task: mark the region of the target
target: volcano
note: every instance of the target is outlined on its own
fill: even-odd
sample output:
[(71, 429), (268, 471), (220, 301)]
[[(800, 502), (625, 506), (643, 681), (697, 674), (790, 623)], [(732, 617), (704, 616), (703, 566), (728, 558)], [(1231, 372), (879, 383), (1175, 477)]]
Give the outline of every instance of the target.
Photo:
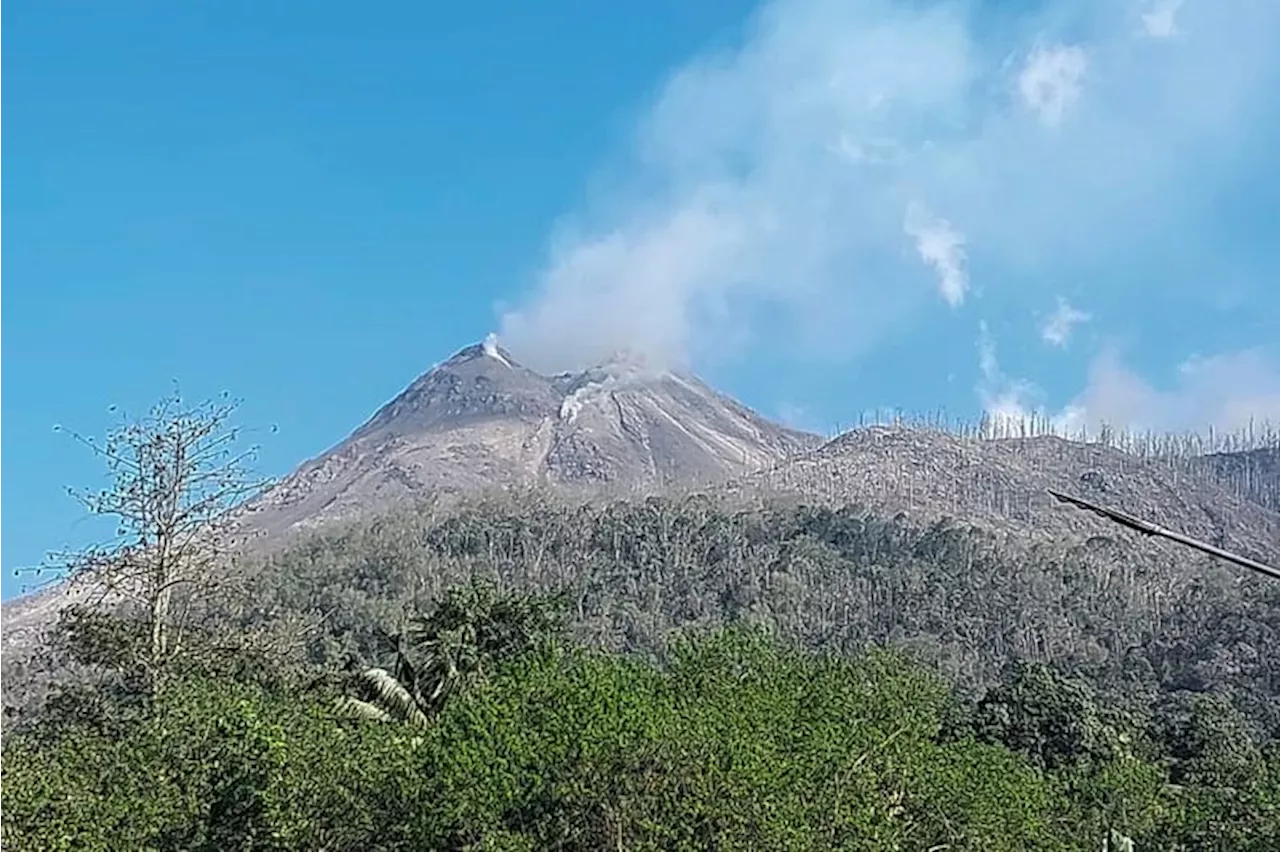
[(549, 487), (561, 492), (631, 496), (712, 485), (766, 469), (822, 444), (823, 438), (774, 423), (691, 375), (657, 368), (626, 352), (584, 371), (545, 375), (522, 366), (510, 353), (491, 339), (465, 348), (418, 378), (342, 442), (296, 470), (253, 507), (251, 525), (269, 535), (308, 529), (427, 500), (449, 500), (510, 488)]

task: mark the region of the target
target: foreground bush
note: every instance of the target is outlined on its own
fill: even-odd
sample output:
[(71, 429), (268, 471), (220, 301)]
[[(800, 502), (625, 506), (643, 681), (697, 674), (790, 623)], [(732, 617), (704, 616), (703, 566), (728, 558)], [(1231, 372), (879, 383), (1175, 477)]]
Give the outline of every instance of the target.
[[(449, 703), (427, 728), (346, 718), (334, 710), (333, 695), (272, 689), (226, 678), (189, 678), (165, 691), (141, 718), (110, 736), (78, 721), (6, 739), (3, 756), (3, 844), (8, 850), (629, 849), (1097, 849), (1111, 830), (1132, 836), (1141, 848), (1275, 848), (1277, 763), (1257, 756), (1249, 773), (1231, 774), (1235, 788), (1170, 787), (1163, 764), (1124, 752), (1066, 754), (1049, 770), (1000, 741), (1001, 733), (944, 732), (943, 720), (957, 712), (945, 684), (917, 665), (883, 651), (850, 660), (792, 651), (756, 633), (733, 631), (677, 645), (663, 670), (628, 656), (552, 648), (524, 654)], [(1030, 722), (1011, 727), (1025, 741)], [(1020, 693), (1006, 690), (1000, 698), (1007, 705)]]

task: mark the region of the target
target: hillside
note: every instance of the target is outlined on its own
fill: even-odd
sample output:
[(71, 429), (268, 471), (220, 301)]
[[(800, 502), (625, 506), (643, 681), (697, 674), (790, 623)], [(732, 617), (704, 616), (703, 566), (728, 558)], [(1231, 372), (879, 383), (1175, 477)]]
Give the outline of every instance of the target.
[(740, 480), (725, 489), (731, 493), (775, 497), (781, 495), (836, 506), (854, 502), (891, 514), (903, 512), (919, 524), (947, 519), (1000, 533), (1014, 546), (1038, 542), (1089, 542), (1091, 546), (1111, 548), (1115, 558), (1162, 558), (1182, 562), (1205, 560), (1185, 549), (1140, 537), (1093, 515), (1063, 506), (1047, 494), (1049, 487), (1122, 510), (1264, 562), (1275, 562), (1280, 555), (1280, 515), (1251, 499), (1253, 493), (1232, 487), (1229, 481), (1199, 469), (1196, 460), (1138, 456), (1104, 444), (1073, 441), (1050, 435), (1025, 438), (967, 438), (936, 430), (878, 426), (848, 432), (815, 451)]
[(1280, 446), (1263, 446), (1254, 449), (1209, 453), (1199, 457), (1198, 463), (1214, 480), (1271, 510), (1280, 512)]
[[(1277, 449), (1205, 454), (1192, 458), (1138, 455), (1120, 448), (1050, 436), (998, 439), (967, 438), (933, 429), (878, 427), (853, 430), (830, 442), (773, 423), (693, 377), (649, 369), (643, 362), (623, 356), (584, 372), (544, 376), (522, 366), (507, 351), (488, 341), (466, 348), (423, 375), (337, 446), (303, 465), (252, 508), (251, 525), (272, 540), (426, 501), (438, 504), (511, 489), (549, 489), (556, 494), (604, 499), (705, 489), (763, 499), (783, 496), (838, 505), (851, 501), (891, 513), (904, 512), (925, 524), (946, 517), (1023, 539), (1132, 544), (1135, 540), (1102, 520), (1056, 504), (1045, 491), (1052, 487), (1105, 503), (1267, 562), (1280, 552), (1280, 516), (1276, 511)], [(1187, 560), (1189, 553), (1144, 540), (1139, 550)]]
[[(1267, 504), (1266, 454), (1174, 457), (1052, 437), (987, 439), (921, 428), (860, 428), (829, 442), (773, 423), (693, 377), (655, 370), (625, 357), (581, 373), (545, 376), (522, 367), (508, 352), (488, 342), (464, 349), (419, 378), (331, 451), (306, 463), (245, 512), (248, 526), (266, 535), (247, 563), (256, 591), (234, 608), (206, 612), (211, 622), (259, 630), (328, 613), (307, 665), (331, 665), (344, 653), (365, 657), (377, 649), (371, 637), (407, 605), (423, 605), (448, 582), (479, 572), (516, 584), (567, 588), (577, 599), (576, 625), (589, 640), (619, 648), (661, 649), (667, 631), (765, 616), (787, 626), (784, 633), (817, 646), (852, 647), (869, 640), (924, 644), (937, 659), (983, 683), (1007, 661), (1026, 656), (1111, 666), (1166, 627), (1171, 610), (1201, 606), (1189, 624), (1211, 636), (1231, 612), (1246, 620), (1245, 636), (1273, 634), (1254, 579), (1186, 548), (1142, 537), (1050, 499), (1046, 487), (1084, 496), (1274, 565), (1280, 555), (1280, 515)], [(47, 651), (48, 634), (69, 596), (57, 587), (3, 605), (5, 712), (25, 712), (41, 700), (50, 679), (67, 664)], [(1280, 687), (1267, 679), (1253, 701), (1267, 706)], [(1207, 588), (1216, 589), (1212, 605), (1196, 604)], [(1238, 636), (1222, 642), (1264, 647)], [(703, 501), (672, 502), (695, 491)]]
[(426, 500), (447, 501), (481, 492), (508, 488), (549, 487), (562, 492), (618, 495), (656, 493), (671, 488), (712, 484), (759, 470), (822, 443), (819, 437), (778, 426), (691, 376), (649, 369), (644, 363), (624, 357), (583, 372), (543, 376), (520, 365), (509, 353), (489, 341), (466, 348), (420, 377), (335, 448), (301, 466), (254, 507), (250, 524), (272, 536)]
[(983, 689), (1015, 660), (1049, 662), (1088, 679), (1118, 701), (1150, 701), (1163, 692), (1226, 691), (1262, 730), (1280, 734), (1280, 667), (1264, 649), (1280, 639), (1280, 583), (1229, 566), (1148, 550), (1153, 543), (1142, 539), (1101, 547), (1091, 540), (1031, 542), (956, 522), (921, 523), (855, 505), (831, 507), (769, 503), (746, 509), (740, 503), (696, 496), (575, 507), (502, 501), (471, 505), (461, 514), (442, 517), (408, 512), (354, 525), (276, 555), (258, 573), (242, 623), (258, 623), (287, 614), (324, 619), (324, 627), (298, 650), (299, 658), (334, 666), (348, 659), (376, 659), (385, 649), (381, 631), (394, 629), (400, 613), (425, 607), (453, 584), (478, 576), (495, 579), (504, 588), (566, 591), (574, 630), (588, 644), (662, 657), (673, 630), (714, 628), (741, 622), (766, 625), (779, 636), (819, 651), (855, 652), (868, 643), (886, 643), (910, 649), (966, 688)]

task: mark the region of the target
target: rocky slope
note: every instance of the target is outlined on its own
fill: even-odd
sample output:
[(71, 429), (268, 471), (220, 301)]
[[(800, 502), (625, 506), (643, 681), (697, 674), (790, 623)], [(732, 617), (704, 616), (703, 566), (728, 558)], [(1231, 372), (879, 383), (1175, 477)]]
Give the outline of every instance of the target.
[(1141, 458), (1111, 447), (1048, 436), (1004, 439), (966, 438), (939, 431), (891, 427), (875, 427), (851, 431), (812, 452), (729, 485), (729, 493), (754, 497), (782, 495), (832, 505), (856, 502), (890, 513), (902, 512), (924, 524), (947, 518), (1005, 533), (1012, 543), (1053, 540), (1091, 542), (1094, 546), (1116, 548), (1116, 558), (1139, 558), (1147, 554), (1180, 562), (1205, 561), (1191, 550), (1143, 537), (1096, 516), (1061, 504), (1046, 493), (1049, 488), (1119, 509), (1266, 563), (1280, 563), (1280, 514), (1227, 486), (1216, 474), (1184, 461)]
[(623, 357), (585, 372), (545, 376), (523, 367), (507, 352), (489, 341), (465, 349), (420, 377), (344, 441), (320, 457), (305, 463), (253, 508), (250, 524), (273, 537), (415, 501), (454, 498), (496, 488), (546, 486), (562, 491), (619, 494), (656, 493), (670, 488), (713, 484), (760, 470), (821, 444), (820, 438), (775, 424), (690, 376), (649, 369), (643, 362)]
[[(652, 369), (634, 359), (620, 358), (585, 372), (547, 376), (527, 369), (490, 341), (464, 349), (419, 378), (331, 451), (306, 463), (246, 511), (246, 523), (276, 545), (310, 529), (420, 500), (454, 499), (496, 488), (540, 486), (571, 495), (619, 496), (701, 488), (754, 501), (781, 496), (810, 503), (858, 503), (923, 524), (946, 518), (998, 532), (1013, 551), (1044, 541), (1086, 548), (1102, 561), (1128, 569), (1155, 564), (1193, 572), (1208, 559), (1172, 544), (1150, 540), (1052, 500), (1044, 490), (1051, 487), (1113, 506), (1270, 564), (1280, 563), (1280, 514), (1275, 511), (1275, 451), (1167, 463), (1103, 446), (1047, 437), (996, 440), (968, 438), (931, 430), (881, 427), (854, 430), (830, 442), (774, 424), (693, 377)], [(37, 678), (34, 655), (68, 597), (62, 589), (53, 589), (3, 604), (5, 705), (10, 708), (11, 687)]]
[(1280, 446), (1265, 446), (1254, 449), (1231, 452), (1215, 452), (1200, 457), (1197, 461), (1216, 481), (1261, 505), (1274, 511), (1280, 512)]

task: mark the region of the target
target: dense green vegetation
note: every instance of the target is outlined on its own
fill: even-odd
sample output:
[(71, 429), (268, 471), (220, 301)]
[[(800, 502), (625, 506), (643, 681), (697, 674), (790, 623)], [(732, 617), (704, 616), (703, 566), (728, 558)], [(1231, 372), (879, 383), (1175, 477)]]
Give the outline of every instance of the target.
[(997, 681), (1008, 666), (1021, 661), (1050, 663), (1087, 681), (1115, 703), (1141, 708), (1182, 692), (1222, 694), (1243, 711), (1264, 740), (1280, 734), (1280, 660), (1266, 649), (1280, 647), (1280, 584), (1209, 560), (1134, 567), (1103, 540), (1071, 546), (1023, 543), (952, 523), (920, 528), (903, 517), (886, 518), (860, 510), (777, 505), (742, 509), (699, 498), (653, 500), (569, 509), (546, 501), (487, 503), (439, 518), (423, 512), (378, 519), (332, 535), (318, 537), (274, 559), (254, 577), (248, 609), (229, 614), (242, 627), (289, 619), (310, 619), (320, 624), (298, 648), (301, 663), (338, 666), (350, 657), (368, 659), (381, 649), (381, 633), (395, 629), (404, 612), (423, 609), (449, 586), (479, 575), (505, 588), (563, 590), (576, 638), (588, 645), (636, 652), (661, 661), (671, 630), (751, 623), (810, 649), (857, 653), (869, 643), (902, 647), (975, 695)]
[[(341, 682), (310, 687), (259, 676), (189, 669), (169, 680), (141, 712), (107, 730), (93, 713), (53, 716), (3, 746), (4, 845), (8, 849), (708, 849), (1096, 849), (1110, 835), (1131, 837), (1138, 849), (1272, 849), (1280, 840), (1280, 759), (1245, 735), (1242, 720), (1224, 701), (1201, 697), (1149, 719), (1105, 709), (1087, 687), (1035, 665), (1019, 668), (975, 705), (958, 700), (939, 677), (899, 653), (877, 650), (850, 657), (803, 652), (747, 628), (673, 641), (667, 663), (659, 667), (631, 655), (574, 648), (559, 641), (473, 643), (467, 653), (479, 675), (432, 712), (427, 726), (373, 721), (348, 714), (334, 700)], [(432, 657), (427, 643), (410, 653)]]
[(218, 550), (175, 561), (149, 544), (150, 513), (139, 511), (137, 541), (103, 554), (103, 564), (137, 579), (133, 602), (68, 610), (46, 663), (78, 675), (5, 737), (2, 759), (3, 845), (14, 850), (726, 849), (1017, 850), (1280, 849), (1280, 665), (1268, 651), (1280, 640), (1280, 585), (1215, 565), (1128, 563), (1101, 537), (1070, 546), (1012, 540), (947, 522), (923, 528), (849, 507), (733, 506), (700, 497), (573, 507), (542, 499), (478, 504), (451, 513), (407, 512), (316, 537), (258, 564), (222, 567), (214, 585), (202, 574)]

